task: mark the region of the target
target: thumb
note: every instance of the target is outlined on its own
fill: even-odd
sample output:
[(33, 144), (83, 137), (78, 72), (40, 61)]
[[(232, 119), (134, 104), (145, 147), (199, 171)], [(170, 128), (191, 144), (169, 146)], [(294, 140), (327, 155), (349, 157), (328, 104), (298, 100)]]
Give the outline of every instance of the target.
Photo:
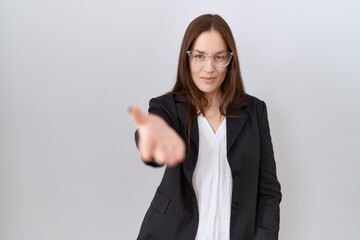
[(130, 107), (129, 110), (129, 112), (133, 121), (137, 127), (140, 125), (145, 124), (143, 123), (147, 122), (147, 115), (146, 115), (137, 107)]

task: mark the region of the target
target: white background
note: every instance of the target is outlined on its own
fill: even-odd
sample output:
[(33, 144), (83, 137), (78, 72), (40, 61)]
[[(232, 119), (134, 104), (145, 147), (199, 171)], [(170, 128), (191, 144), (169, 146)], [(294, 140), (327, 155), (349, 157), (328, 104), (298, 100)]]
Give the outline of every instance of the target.
[(288, 1), (282, 0), (230, 1), (184, 0), (176, 3), (172, 1), (48, 0), (0, 0), (0, 240), (96, 240), (135, 239), (143, 217), (162, 175), (163, 169), (153, 169), (143, 165), (138, 155), (133, 138), (135, 128), (126, 113), (129, 105), (138, 105), (146, 112), (149, 99), (170, 90), (175, 80), (178, 54), (185, 29), (191, 20), (204, 13), (218, 13), (228, 22), (236, 39), (246, 91), (267, 102), (279, 179), (282, 185), (281, 222), (280, 240), (319, 240), (360, 239), (360, 173), (360, 126), (360, 2), (356, 0), (320, 0)]

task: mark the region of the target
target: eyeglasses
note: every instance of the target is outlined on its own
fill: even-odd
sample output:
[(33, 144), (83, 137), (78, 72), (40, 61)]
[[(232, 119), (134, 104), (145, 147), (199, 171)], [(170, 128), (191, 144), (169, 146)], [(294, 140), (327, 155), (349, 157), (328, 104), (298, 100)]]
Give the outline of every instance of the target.
[(193, 60), (196, 66), (201, 67), (205, 65), (210, 57), (211, 57), (213, 62), (215, 66), (220, 67), (226, 67), (230, 62), (232, 58), (233, 54), (232, 52), (225, 52), (227, 51), (217, 53), (212, 55), (208, 55), (203, 52), (197, 51), (198, 50), (194, 50), (192, 51), (187, 51), (188, 56)]

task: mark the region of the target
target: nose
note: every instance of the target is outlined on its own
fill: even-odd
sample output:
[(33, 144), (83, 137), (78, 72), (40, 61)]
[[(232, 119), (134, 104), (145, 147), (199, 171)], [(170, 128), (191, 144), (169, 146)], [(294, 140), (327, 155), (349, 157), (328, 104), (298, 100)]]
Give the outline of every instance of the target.
[(213, 57), (211, 56), (209, 56), (203, 67), (203, 70), (206, 72), (214, 72), (215, 68), (213, 60)]

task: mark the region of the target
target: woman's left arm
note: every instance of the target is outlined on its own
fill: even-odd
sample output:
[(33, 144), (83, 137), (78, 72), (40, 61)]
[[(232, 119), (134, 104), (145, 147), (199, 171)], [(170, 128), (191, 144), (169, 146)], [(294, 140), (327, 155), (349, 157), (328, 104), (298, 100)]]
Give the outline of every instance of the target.
[(258, 194), (257, 203), (256, 226), (254, 240), (277, 240), (278, 236), (280, 219), (280, 210), (279, 206), (282, 197), (280, 184), (277, 178), (276, 171), (276, 166), (270, 132), (266, 105), (263, 101), (260, 108), (259, 115), (260, 146), (260, 160), (259, 173)]

